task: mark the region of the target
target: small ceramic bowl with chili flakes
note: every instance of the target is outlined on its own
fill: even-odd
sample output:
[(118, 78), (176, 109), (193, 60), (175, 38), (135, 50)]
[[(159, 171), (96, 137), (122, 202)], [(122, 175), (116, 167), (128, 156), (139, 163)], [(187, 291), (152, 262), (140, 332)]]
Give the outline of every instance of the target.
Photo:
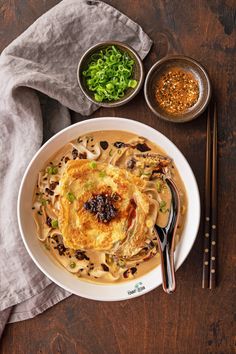
[(198, 62), (191, 58), (177, 55), (165, 57), (155, 63), (149, 71), (145, 80), (144, 91), (146, 101), (149, 107), (158, 117), (171, 122), (180, 123), (190, 121), (201, 115), (206, 108), (210, 100), (211, 94), (211, 84), (207, 72)]

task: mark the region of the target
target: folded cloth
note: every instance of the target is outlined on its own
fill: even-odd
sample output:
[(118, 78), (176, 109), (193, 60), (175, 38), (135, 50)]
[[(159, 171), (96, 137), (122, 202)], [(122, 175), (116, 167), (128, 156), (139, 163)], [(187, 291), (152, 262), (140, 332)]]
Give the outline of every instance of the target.
[(44, 140), (48, 138), (71, 123), (70, 114), (68, 108), (86, 116), (91, 114), (97, 107), (85, 98), (78, 86), (76, 75), (77, 66), (82, 53), (92, 45), (100, 41), (112, 39), (126, 42), (134, 48), (143, 59), (149, 51), (152, 42), (139, 26), (123, 14), (107, 4), (96, 0), (64, 0), (41, 17), (3, 51), (0, 58), (0, 206), (0, 332), (6, 321), (13, 322), (33, 317), (64, 298), (70, 294), (54, 284), (40, 272), (27, 253), (21, 239), (17, 223), (16, 206), (18, 192), (21, 179), (27, 165)]

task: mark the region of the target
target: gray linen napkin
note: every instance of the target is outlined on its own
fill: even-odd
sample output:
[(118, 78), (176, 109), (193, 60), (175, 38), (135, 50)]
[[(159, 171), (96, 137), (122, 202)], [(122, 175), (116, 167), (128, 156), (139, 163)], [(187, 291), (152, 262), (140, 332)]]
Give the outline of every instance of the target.
[(83, 52), (89, 47), (97, 42), (104, 40), (114, 39), (126, 42), (136, 49), (143, 59), (149, 51), (152, 43), (150, 39), (142, 30), (140, 26), (112, 7), (100, 1), (72, 0), (64, 0), (41, 17), (2, 52), (0, 59), (0, 212), (0, 333), (7, 321), (14, 322), (33, 317), (64, 298), (68, 297), (70, 294), (54, 284), (40, 272), (27, 253), (21, 239), (18, 228), (16, 212), (16, 203), (20, 182), (27, 165), (44, 140), (71, 123), (70, 116), (68, 108), (86, 116), (92, 113), (97, 107), (89, 102), (83, 95), (78, 86), (76, 76), (77, 64)]

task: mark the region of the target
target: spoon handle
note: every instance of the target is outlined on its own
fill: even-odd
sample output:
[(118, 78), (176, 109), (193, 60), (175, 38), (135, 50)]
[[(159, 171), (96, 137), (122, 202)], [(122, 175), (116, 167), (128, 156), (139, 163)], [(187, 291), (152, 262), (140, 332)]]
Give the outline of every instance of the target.
[(175, 274), (174, 265), (174, 259), (173, 248), (171, 249), (170, 245), (168, 242), (164, 245), (164, 249), (162, 249), (163, 244), (160, 248), (163, 250), (160, 252), (161, 258), (161, 265), (162, 277), (163, 281), (162, 283), (163, 289), (166, 293), (170, 294), (174, 292), (176, 288)]

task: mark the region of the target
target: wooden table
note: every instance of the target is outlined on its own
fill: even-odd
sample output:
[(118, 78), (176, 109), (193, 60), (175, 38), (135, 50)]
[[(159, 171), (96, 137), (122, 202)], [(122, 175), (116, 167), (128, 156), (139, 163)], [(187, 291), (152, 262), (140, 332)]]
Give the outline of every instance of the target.
[[(178, 288), (175, 294), (170, 296), (164, 294), (161, 287), (144, 296), (132, 300), (113, 303), (96, 302), (73, 296), (55, 306), (36, 318), (7, 326), (2, 341), (0, 351), (5, 354), (53, 353), (114, 354), (119, 353), (128, 354), (175, 353), (186, 354), (197, 353), (201, 354), (212, 353), (230, 354), (234, 352), (233, 341), (234, 326), (233, 275), (235, 260), (233, 239), (235, 232), (235, 203), (236, 191), (235, 184), (236, 166), (235, 131), (236, 115), (236, 61), (235, 0), (220, 1), (216, 0), (165, 0), (131, 0), (111, 0), (106, 2), (116, 7), (141, 25), (154, 41), (152, 49), (145, 62), (146, 71), (157, 60), (167, 54), (180, 53), (198, 59), (207, 69), (211, 78), (218, 104), (219, 117), (219, 244), (218, 288), (212, 291), (201, 289), (201, 274), (203, 230), (201, 225), (196, 242), (188, 258), (177, 273)], [(142, 92), (133, 101), (123, 107), (112, 109), (101, 109), (92, 116), (117, 116), (131, 118), (148, 124), (163, 133), (173, 141), (185, 155), (193, 169), (198, 182), (202, 199), (204, 194), (204, 162), (206, 131), (206, 119), (205, 115), (190, 123), (178, 125), (169, 124), (156, 118), (147, 107)], [(0, 0), (0, 51), (6, 46), (43, 13), (60, 1), (54, 0), (40, 1)]]

